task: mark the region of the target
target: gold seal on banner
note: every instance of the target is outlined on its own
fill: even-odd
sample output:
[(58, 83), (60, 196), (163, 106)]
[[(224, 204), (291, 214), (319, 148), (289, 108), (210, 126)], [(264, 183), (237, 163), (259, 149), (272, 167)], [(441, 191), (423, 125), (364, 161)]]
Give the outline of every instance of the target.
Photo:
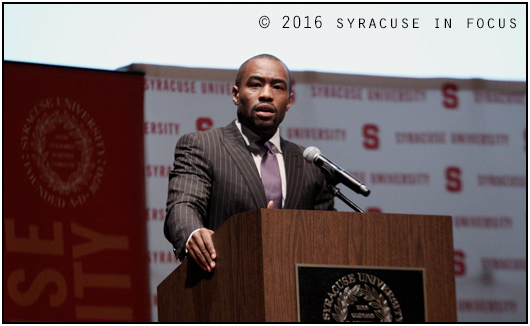
[(21, 144), (23, 152), (22, 158), (26, 173), (32, 186), (38, 189), (40, 196), (49, 204), (58, 208), (79, 207), (85, 204), (89, 198), (97, 192), (102, 181), (106, 162), (105, 155), (105, 147), (102, 135), (94, 120), (80, 104), (68, 98), (57, 97), (44, 99), (31, 109), (23, 127), (23, 135), (21, 139)]
[(331, 292), (326, 293), (328, 297), (324, 300), (323, 320), (329, 320), (332, 318), (337, 322), (403, 322), (403, 317), (400, 305), (392, 290), (381, 280), (375, 276), (367, 273), (356, 273), (347, 275), (337, 280), (331, 288)]

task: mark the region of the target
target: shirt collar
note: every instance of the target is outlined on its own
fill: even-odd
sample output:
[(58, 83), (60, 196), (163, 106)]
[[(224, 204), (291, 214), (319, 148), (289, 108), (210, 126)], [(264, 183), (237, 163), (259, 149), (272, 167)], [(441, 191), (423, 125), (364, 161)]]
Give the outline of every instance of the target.
[[(238, 119), (236, 119), (235, 123), (242, 135), (246, 144), (251, 150), (255, 150), (258, 146), (254, 144), (261, 139), (260, 137), (248, 128), (240, 123)], [(273, 151), (280, 153), (282, 153), (281, 148), (281, 141), (280, 137), (279, 128), (278, 128), (273, 136), (269, 140), (273, 145)]]

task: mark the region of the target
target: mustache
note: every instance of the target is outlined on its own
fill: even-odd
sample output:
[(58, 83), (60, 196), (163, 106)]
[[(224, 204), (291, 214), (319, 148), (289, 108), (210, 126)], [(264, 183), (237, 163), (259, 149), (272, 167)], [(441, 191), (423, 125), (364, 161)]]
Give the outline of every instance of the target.
[(255, 105), (252, 108), (253, 111), (260, 111), (271, 112), (275, 113), (279, 111), (278, 110), (276, 106), (271, 103), (259, 103)]

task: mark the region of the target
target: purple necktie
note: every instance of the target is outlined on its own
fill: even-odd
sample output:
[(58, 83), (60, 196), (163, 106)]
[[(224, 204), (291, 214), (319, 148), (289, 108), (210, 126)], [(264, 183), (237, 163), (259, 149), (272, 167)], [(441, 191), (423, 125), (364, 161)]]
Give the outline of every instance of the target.
[(273, 207), (278, 209), (282, 207), (282, 188), (280, 172), (277, 158), (273, 152), (271, 146), (272, 144), (268, 141), (264, 143), (261, 141), (255, 143), (265, 152), (261, 162), (261, 176), (265, 191), (267, 202), (268, 204), (272, 199), (273, 203)]

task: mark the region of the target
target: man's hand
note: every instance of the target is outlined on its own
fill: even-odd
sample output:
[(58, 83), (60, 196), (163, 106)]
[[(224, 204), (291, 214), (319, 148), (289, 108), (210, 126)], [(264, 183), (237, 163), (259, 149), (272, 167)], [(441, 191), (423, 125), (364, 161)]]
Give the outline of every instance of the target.
[(273, 209), (273, 201), (270, 201), (267, 206), (267, 209)]
[(198, 264), (202, 268), (206, 271), (210, 272), (214, 269), (216, 265), (214, 260), (216, 259), (216, 254), (212, 238), (213, 231), (205, 228), (201, 228), (192, 235), (190, 239), (186, 248), (189, 254)]

